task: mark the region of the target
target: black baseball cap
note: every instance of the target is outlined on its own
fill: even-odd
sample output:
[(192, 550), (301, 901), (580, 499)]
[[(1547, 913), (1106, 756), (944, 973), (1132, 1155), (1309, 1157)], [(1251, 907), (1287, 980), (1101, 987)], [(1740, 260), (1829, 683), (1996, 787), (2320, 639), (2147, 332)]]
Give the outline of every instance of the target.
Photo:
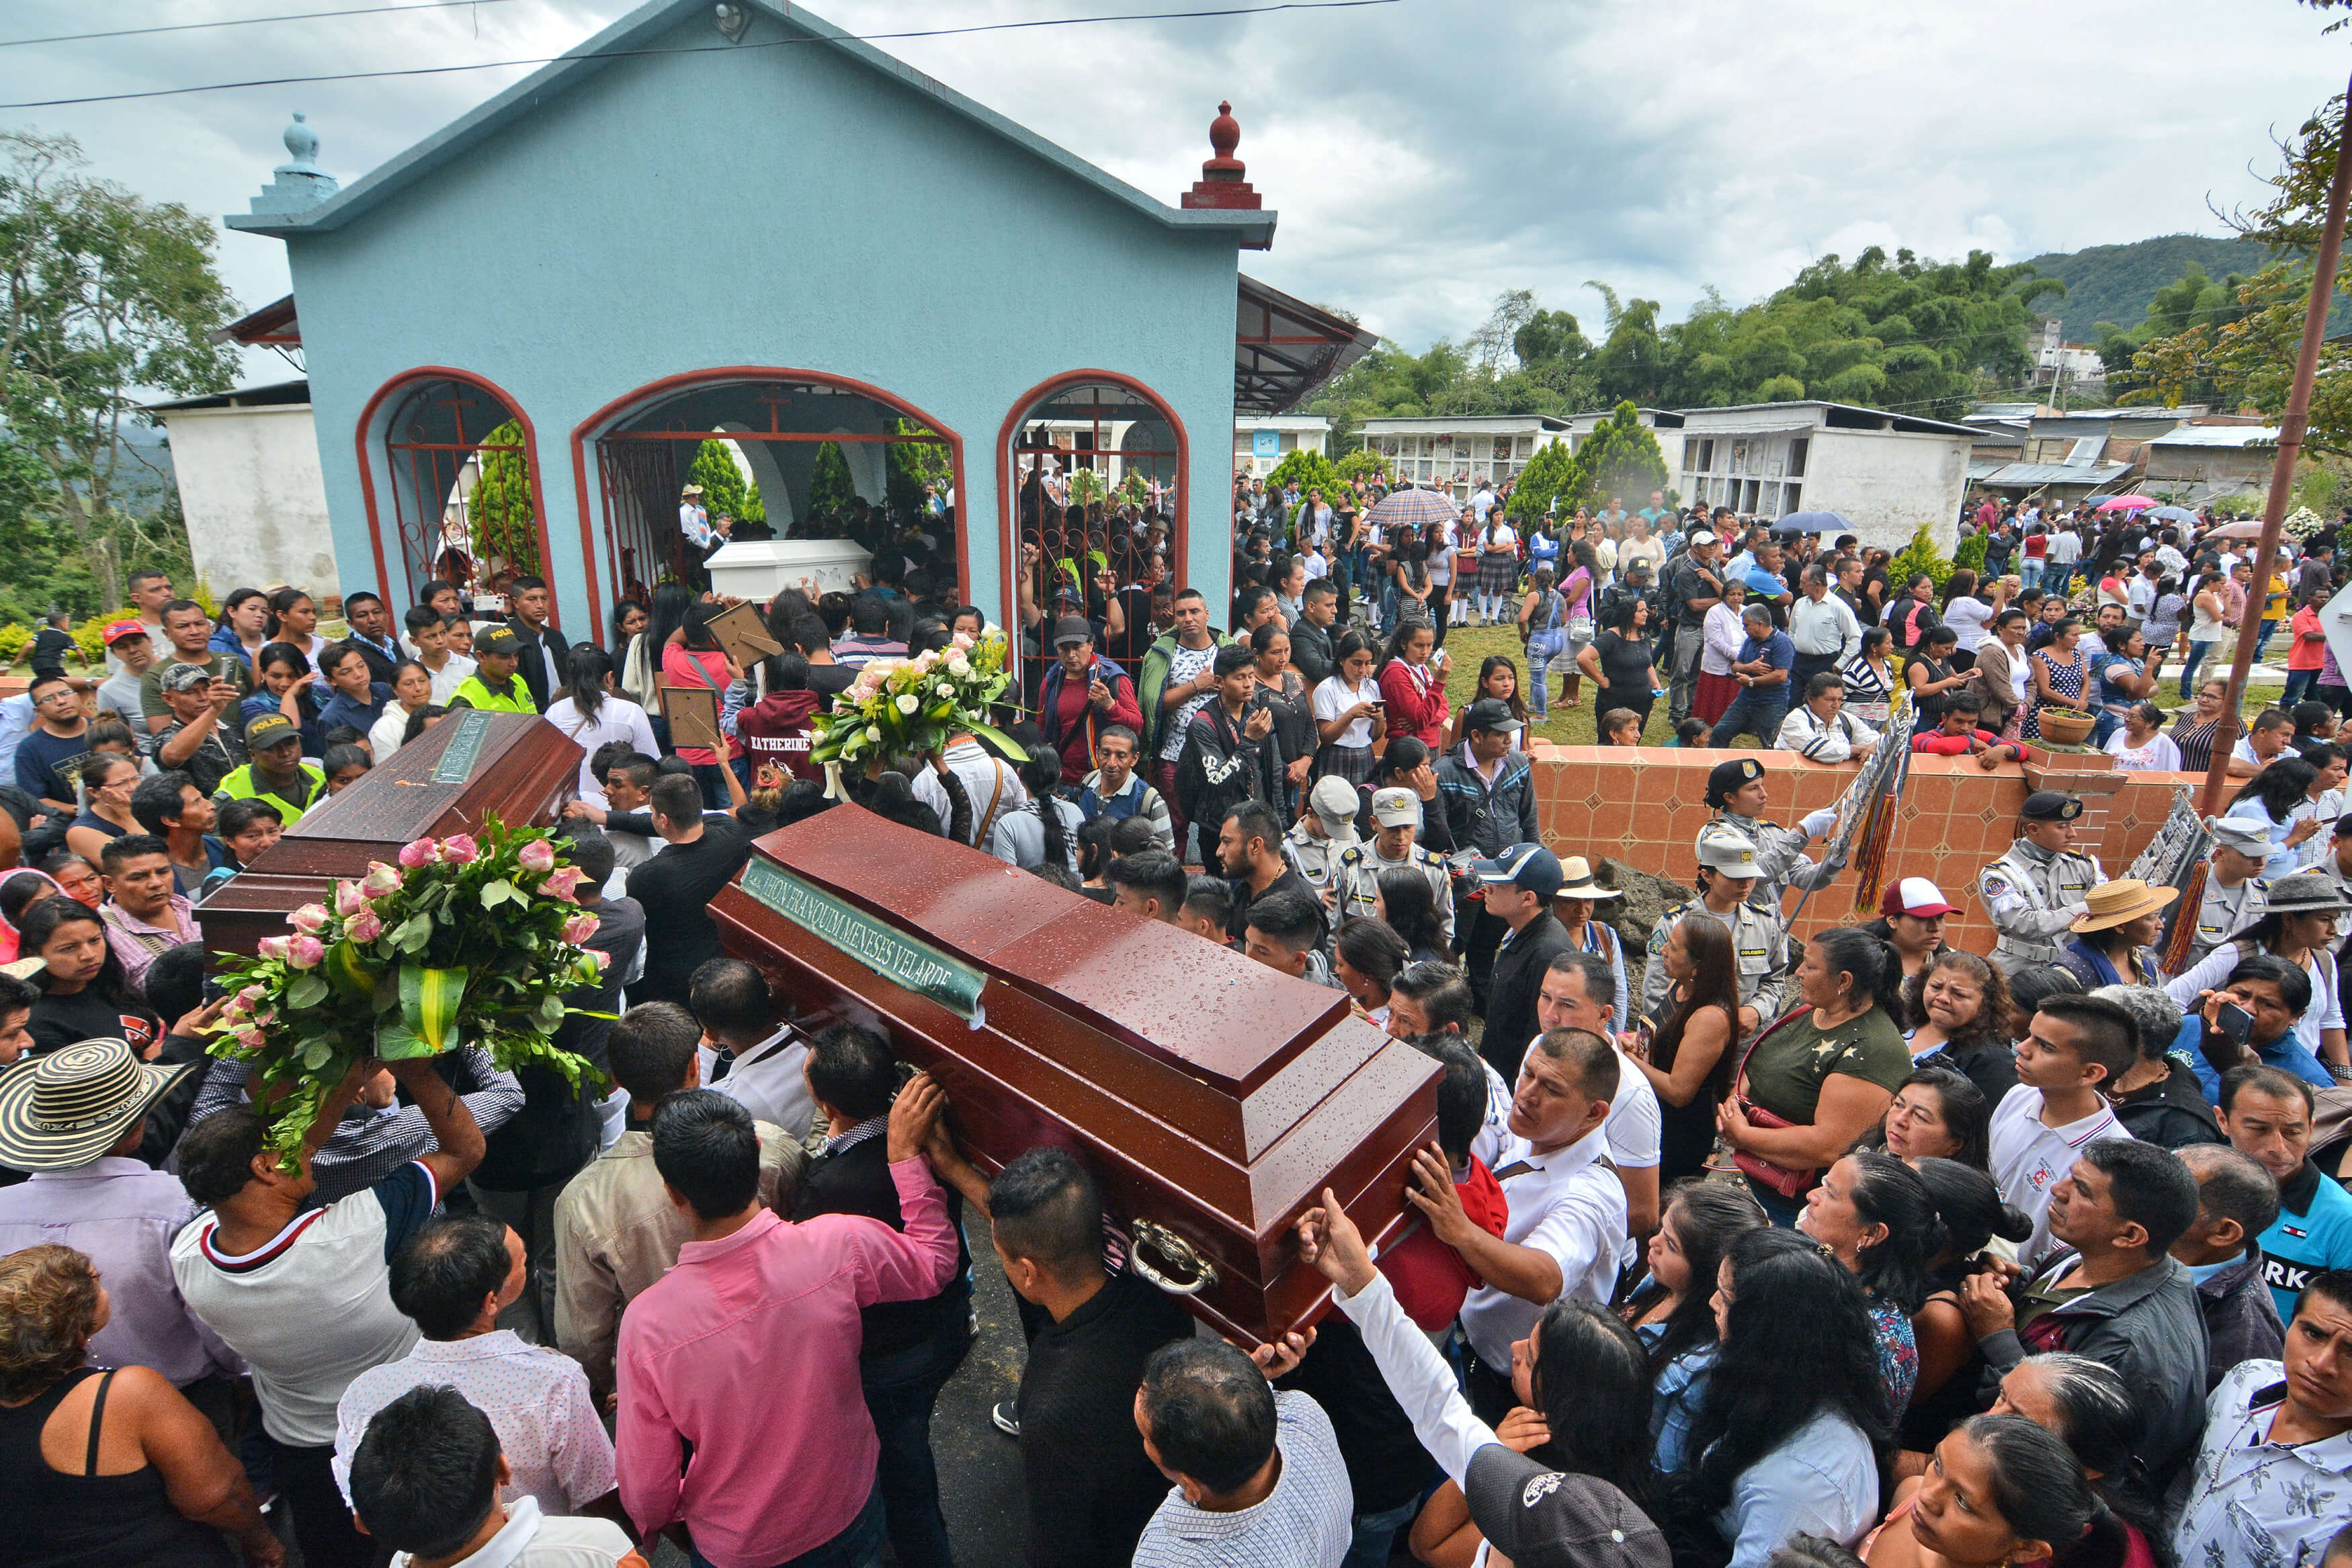
[(1496, 1442), (1481, 1447), (1469, 1461), (1464, 1491), (1468, 1510), (1481, 1534), (1517, 1568), (1668, 1568), (1672, 1556), (1660, 1529), (1615, 1486), (1596, 1477), (1556, 1471)]
[(1055, 622), (1053, 641), (1056, 649), (1076, 644), (1091, 643), (1093, 634), (1090, 623), (1083, 617), (1066, 616)]

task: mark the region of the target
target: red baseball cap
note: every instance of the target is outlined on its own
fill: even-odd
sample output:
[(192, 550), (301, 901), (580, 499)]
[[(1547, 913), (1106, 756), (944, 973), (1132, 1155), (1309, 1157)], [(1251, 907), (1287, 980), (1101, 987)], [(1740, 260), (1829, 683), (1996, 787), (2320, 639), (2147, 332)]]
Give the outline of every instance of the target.
[(1924, 919), (1948, 915), (1961, 912), (1950, 904), (1936, 884), (1926, 878), (1907, 877), (1889, 885), (1884, 893), (1881, 903), (1881, 916), (1889, 917), (1900, 915)]
[(104, 643), (110, 646), (128, 636), (150, 636), (149, 628), (138, 619), (124, 619), (109, 623), (104, 629), (102, 634)]

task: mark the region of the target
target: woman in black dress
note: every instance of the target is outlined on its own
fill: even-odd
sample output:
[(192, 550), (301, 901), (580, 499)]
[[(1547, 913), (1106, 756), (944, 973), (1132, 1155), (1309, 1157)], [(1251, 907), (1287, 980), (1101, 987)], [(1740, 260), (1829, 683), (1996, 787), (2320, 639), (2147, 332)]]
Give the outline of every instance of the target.
[(1595, 642), (1577, 654), (1577, 666), (1595, 683), (1594, 710), (1600, 716), (1620, 709), (1635, 713), (1645, 727), (1654, 704), (1657, 685), (1652, 645), (1644, 634), (1649, 609), (1645, 600), (1629, 596), (1618, 601), (1612, 608), (1607, 625)]
[(1657, 958), (1672, 983), (1656, 1013), (1647, 1019), (1629, 1059), (1649, 1078), (1659, 1101), (1662, 1120), (1659, 1180), (1664, 1186), (1704, 1172), (1715, 1146), (1717, 1109), (1728, 1085), (1738, 1032), (1738, 973), (1730, 931), (1711, 916), (1692, 915), (1675, 925)]

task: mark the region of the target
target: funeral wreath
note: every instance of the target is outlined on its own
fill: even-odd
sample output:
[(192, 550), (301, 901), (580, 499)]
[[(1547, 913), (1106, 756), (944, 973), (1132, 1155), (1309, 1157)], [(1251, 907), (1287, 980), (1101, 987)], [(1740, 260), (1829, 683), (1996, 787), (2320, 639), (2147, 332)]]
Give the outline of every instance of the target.
[(592, 1065), (551, 1042), (568, 1013), (565, 993), (598, 982), (605, 955), (584, 947), (599, 921), (572, 900), (584, 873), (559, 863), (557, 841), (544, 829), (508, 827), (490, 813), (477, 833), (414, 841), (399, 850), (396, 865), (372, 861), (362, 879), (337, 881), (329, 903), (306, 904), (290, 915), (291, 934), (262, 940), (257, 957), (223, 954), (223, 985), (234, 988), (209, 1050), (250, 1064), (249, 1093), (269, 1122), (268, 1142), (289, 1169), (323, 1102), (357, 1060), (427, 1058), (463, 1045), (480, 1045), (500, 1071), (537, 1062), (577, 1085)]

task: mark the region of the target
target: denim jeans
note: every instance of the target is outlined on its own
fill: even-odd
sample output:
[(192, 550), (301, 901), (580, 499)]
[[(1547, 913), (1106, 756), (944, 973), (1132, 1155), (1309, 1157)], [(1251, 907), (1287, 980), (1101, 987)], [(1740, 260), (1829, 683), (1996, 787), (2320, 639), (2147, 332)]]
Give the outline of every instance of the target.
[(1410, 1527), (1426, 1499), (1417, 1498), (1382, 1512), (1356, 1514), (1351, 1521), (1351, 1541), (1340, 1568), (1388, 1568), (1396, 1533)]
[(1566, 651), (1566, 632), (1562, 630), (1533, 632), (1525, 647), (1529, 665), (1527, 703), (1530, 715), (1538, 717), (1549, 716), (1548, 667), (1552, 660), (1560, 657)]
[(1794, 1229), (1798, 1219), (1806, 1207), (1804, 1199), (1786, 1197), (1779, 1191), (1749, 1178), (1743, 1176), (1750, 1196), (1755, 1198), (1773, 1227), (1784, 1229)]
[[(885, 1509), (878, 1485), (852, 1522), (832, 1540), (776, 1565), (776, 1568), (881, 1568), (886, 1534)], [(716, 1568), (698, 1551), (688, 1553), (692, 1568)]]
[(901, 1568), (951, 1568), (953, 1558), (940, 1502), (938, 1477), (929, 1427), (940, 1389), (961, 1364), (971, 1345), (969, 1316), (959, 1309), (951, 1324), (935, 1338), (862, 1364), (860, 1380), (881, 1448), (877, 1464), (877, 1494), (882, 1501), (892, 1547)]
[(2284, 690), (2280, 700), (2281, 708), (2290, 708), (2298, 701), (2313, 695), (2320, 671), (2315, 667), (2310, 669), (2288, 670)]
[(2022, 588), (2032, 589), (2041, 586), (2043, 569), (2042, 561), (2033, 559), (2021, 559), (2017, 572)]
[(1761, 695), (1756, 687), (1742, 688), (1713, 728), (1708, 740), (1711, 747), (1723, 748), (1744, 730), (1753, 730), (1766, 749), (1774, 747), (1789, 706), (1786, 697)]
[(2185, 700), (2192, 695), (2198, 671), (2204, 659), (2220, 644), (2219, 640), (2202, 641), (2192, 639), (2189, 643), (2189, 654), (2182, 668), (2179, 685), (2179, 695)]

